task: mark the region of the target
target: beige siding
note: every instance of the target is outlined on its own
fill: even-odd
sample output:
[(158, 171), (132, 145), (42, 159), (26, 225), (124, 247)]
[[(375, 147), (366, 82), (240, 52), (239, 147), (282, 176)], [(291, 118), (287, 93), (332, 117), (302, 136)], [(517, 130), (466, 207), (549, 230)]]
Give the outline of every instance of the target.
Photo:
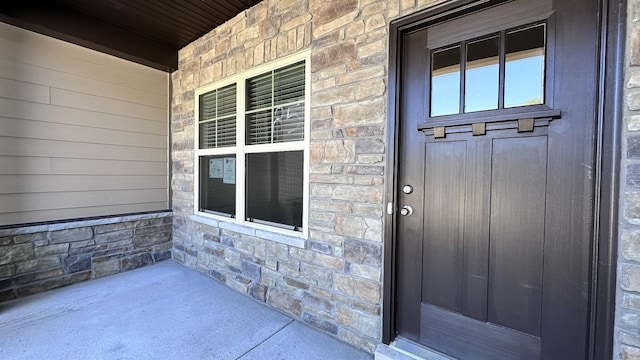
[(163, 72), (14, 27), (0, 22), (0, 226), (5, 225), (168, 209), (168, 74)]

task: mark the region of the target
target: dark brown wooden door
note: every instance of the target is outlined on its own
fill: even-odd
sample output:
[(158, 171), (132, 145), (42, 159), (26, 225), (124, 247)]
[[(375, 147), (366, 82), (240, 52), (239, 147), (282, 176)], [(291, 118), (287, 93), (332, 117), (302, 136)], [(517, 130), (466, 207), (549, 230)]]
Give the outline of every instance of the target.
[(461, 359), (585, 359), (589, 345), (591, 258), (593, 246), (593, 179), (598, 40), (597, 0), (518, 0), (454, 16), (406, 33), (401, 41), (397, 198), (396, 330), (398, 336)]

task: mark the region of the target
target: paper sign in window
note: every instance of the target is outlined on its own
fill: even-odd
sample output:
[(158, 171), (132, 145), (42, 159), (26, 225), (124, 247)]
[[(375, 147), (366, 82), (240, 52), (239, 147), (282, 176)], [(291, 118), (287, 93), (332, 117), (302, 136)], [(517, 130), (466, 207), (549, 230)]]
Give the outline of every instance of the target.
[(210, 159), (209, 162), (209, 177), (213, 179), (222, 179), (223, 177), (223, 173), (224, 159)]
[(223, 173), (223, 183), (226, 184), (235, 184), (236, 174), (236, 159), (234, 158), (224, 158)]

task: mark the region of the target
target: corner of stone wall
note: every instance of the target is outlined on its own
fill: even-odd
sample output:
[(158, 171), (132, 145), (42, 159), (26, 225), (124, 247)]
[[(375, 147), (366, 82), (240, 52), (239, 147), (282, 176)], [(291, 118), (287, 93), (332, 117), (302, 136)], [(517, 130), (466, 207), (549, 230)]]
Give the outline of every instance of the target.
[(171, 258), (172, 240), (172, 214), (169, 212), (83, 221), (0, 230), (0, 302), (34, 294), (86, 280), (98, 278), (137, 268)]
[(616, 325), (614, 358), (627, 359), (640, 359), (640, 0), (628, 0), (628, 5), (626, 74), (625, 105), (624, 111), (625, 127), (623, 134), (622, 168), (623, 176), (620, 201), (621, 207), (620, 232), (618, 262), (618, 282), (616, 314)]

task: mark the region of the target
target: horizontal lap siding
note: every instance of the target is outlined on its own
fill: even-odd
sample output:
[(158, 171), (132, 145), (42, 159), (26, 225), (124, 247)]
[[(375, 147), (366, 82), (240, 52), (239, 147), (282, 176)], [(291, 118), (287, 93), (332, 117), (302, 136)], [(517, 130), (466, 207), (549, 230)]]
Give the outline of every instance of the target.
[(168, 74), (120, 59), (0, 23), (0, 133), (0, 226), (25, 223), (168, 209)]

